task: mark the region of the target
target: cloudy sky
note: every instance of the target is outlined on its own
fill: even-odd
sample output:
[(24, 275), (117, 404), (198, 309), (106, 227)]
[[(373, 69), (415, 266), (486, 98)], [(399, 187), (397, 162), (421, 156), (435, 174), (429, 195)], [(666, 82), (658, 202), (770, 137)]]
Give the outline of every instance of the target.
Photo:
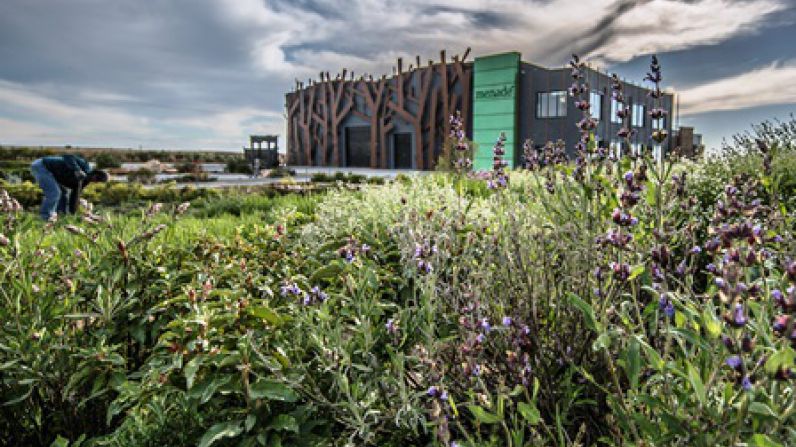
[(0, 11), (0, 144), (50, 144), (187, 149), (239, 149), (251, 133), (284, 133), (284, 95), (298, 78), (316, 77), (320, 69), (334, 73), (344, 67), (359, 73), (389, 73), (396, 57), (434, 59), (442, 48), (459, 55), (470, 45), (475, 55), (511, 50), (522, 51), (524, 60), (550, 66), (562, 66), (574, 51), (608, 70), (640, 83), (651, 53), (660, 54), (666, 84), (681, 94), (681, 125), (695, 125), (710, 146), (718, 146), (722, 138), (769, 118), (787, 119), (796, 107), (796, 0), (67, 0), (1, 0)]

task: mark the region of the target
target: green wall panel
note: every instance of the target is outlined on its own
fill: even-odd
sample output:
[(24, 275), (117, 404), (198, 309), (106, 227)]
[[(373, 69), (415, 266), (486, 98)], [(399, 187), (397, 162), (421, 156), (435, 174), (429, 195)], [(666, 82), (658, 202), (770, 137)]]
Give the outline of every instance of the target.
[(473, 140), (477, 145), (473, 166), (477, 170), (492, 170), (493, 158), (492, 149), (502, 131), (507, 137), (505, 158), (509, 167), (513, 169), (517, 126), (520, 53), (512, 52), (476, 58), (474, 66), (473, 109)]

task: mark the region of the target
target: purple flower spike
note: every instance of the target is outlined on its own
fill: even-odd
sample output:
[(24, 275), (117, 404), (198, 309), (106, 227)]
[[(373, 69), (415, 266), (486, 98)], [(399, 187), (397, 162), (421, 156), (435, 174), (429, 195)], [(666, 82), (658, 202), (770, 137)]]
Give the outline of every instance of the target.
[(752, 389), (752, 384), (748, 376), (744, 376), (742, 380), (742, 386), (745, 391), (751, 391)]
[(659, 300), (659, 307), (661, 310), (665, 309), (667, 305), (669, 302), (667, 295), (664, 293), (660, 295)]
[(669, 318), (673, 318), (675, 314), (675, 309), (672, 303), (670, 302), (669, 302), (664, 309), (664, 311), (665, 315)]
[(502, 324), (505, 326), (511, 326), (513, 321), (511, 317), (505, 316), (504, 316), (502, 320)]
[(742, 304), (738, 303), (737, 305), (736, 303), (733, 319), (735, 325), (739, 327), (745, 325), (748, 320), (744, 313), (744, 309)]
[(690, 252), (693, 254), (699, 254), (702, 252), (702, 248), (699, 246), (695, 246), (691, 248)]
[(725, 362), (728, 366), (737, 371), (741, 369), (742, 363), (742, 361), (740, 357), (736, 355), (729, 357)]

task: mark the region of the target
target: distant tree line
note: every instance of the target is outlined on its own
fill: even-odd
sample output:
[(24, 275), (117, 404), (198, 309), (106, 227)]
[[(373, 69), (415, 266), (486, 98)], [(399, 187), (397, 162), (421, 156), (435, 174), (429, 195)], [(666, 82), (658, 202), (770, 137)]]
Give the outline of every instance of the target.
[(115, 167), (114, 163), (135, 162), (144, 162), (154, 160), (171, 163), (190, 162), (213, 162), (224, 163), (237, 158), (242, 158), (241, 154), (226, 152), (205, 152), (153, 150), (126, 150), (83, 148), (73, 148), (69, 146), (61, 148), (11, 147), (0, 146), (0, 160), (33, 160), (41, 157), (66, 153), (78, 154), (88, 160), (99, 164), (102, 160), (103, 164), (110, 163), (103, 167)]

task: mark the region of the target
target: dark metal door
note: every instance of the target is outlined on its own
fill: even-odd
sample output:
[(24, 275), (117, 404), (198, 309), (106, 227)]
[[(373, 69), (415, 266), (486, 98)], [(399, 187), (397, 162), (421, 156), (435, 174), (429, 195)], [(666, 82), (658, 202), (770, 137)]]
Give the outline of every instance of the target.
[(346, 128), (346, 158), (348, 167), (370, 167), (370, 127), (364, 126), (352, 127)]
[(394, 167), (396, 169), (412, 169), (412, 156), (411, 151), (412, 147), (412, 134), (408, 133), (397, 133), (393, 135)]

